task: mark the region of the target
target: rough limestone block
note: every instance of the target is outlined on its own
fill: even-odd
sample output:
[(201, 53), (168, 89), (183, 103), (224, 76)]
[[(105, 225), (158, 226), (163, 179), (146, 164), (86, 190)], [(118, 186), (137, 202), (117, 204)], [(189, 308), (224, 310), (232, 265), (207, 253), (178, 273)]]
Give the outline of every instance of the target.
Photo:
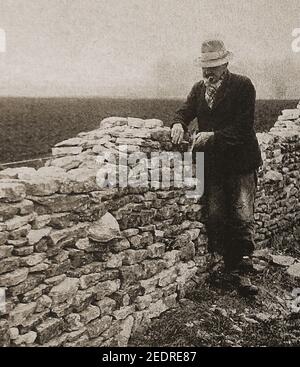
[(24, 199), (26, 195), (26, 191), (24, 185), (20, 183), (7, 181), (4, 182), (0, 180), (0, 202), (6, 202), (11, 203), (20, 201)]
[(22, 282), (27, 278), (28, 274), (28, 269), (26, 268), (19, 268), (12, 272), (6, 273), (0, 276), (0, 287), (9, 287), (14, 286)]
[(101, 317), (105, 315), (112, 315), (112, 314), (116, 307), (116, 301), (113, 299), (108, 297), (104, 297), (103, 299), (95, 303), (99, 308), (101, 313)]
[(105, 317), (104, 315), (101, 319), (97, 319), (92, 321), (86, 326), (89, 337), (92, 338), (98, 337), (100, 335), (106, 330), (109, 328), (112, 322), (112, 317), (107, 315)]
[(89, 305), (87, 308), (80, 313), (80, 318), (81, 322), (85, 325), (89, 323), (91, 321), (99, 317), (100, 315), (100, 311), (99, 307), (93, 305)]
[(57, 305), (73, 297), (76, 293), (78, 289), (79, 285), (79, 280), (74, 278), (67, 278), (59, 284), (53, 287), (50, 292), (49, 296), (53, 301), (53, 305)]
[(33, 303), (25, 304), (19, 303), (10, 313), (9, 317), (9, 321), (10, 327), (12, 327), (20, 325), (27, 318), (31, 315), (32, 315), (35, 310), (36, 306), (36, 302), (31, 302)]
[[(1, 274), (16, 270), (19, 267), (20, 263), (20, 259), (17, 257), (10, 257), (3, 260), (0, 260), (0, 274)], [(1, 250), (1, 246), (0, 248)]]
[(39, 344), (43, 345), (46, 343), (51, 339), (56, 337), (62, 333), (63, 327), (64, 324), (62, 319), (50, 318), (48, 318), (45, 322), (38, 326), (37, 326), (36, 330), (38, 335), (38, 339), (37, 340)]

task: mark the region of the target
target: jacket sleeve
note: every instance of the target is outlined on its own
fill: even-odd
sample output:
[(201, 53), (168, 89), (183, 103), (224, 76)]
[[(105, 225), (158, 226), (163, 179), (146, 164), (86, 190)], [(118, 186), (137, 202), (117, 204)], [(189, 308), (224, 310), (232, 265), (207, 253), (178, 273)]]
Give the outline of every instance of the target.
[(196, 117), (197, 111), (196, 113), (197, 101), (197, 87), (198, 83), (196, 83), (193, 87), (188, 96), (185, 102), (176, 112), (172, 122), (171, 127), (172, 128), (174, 124), (180, 123), (182, 126), (185, 132), (188, 130), (188, 126), (191, 121)]
[(233, 119), (231, 124), (225, 128), (215, 131), (213, 139), (214, 147), (218, 149), (219, 148), (225, 148), (231, 146), (240, 146), (249, 140), (249, 138), (253, 137), (254, 130), (253, 129), (254, 122), (255, 104), (256, 93), (255, 88), (249, 79), (248, 82), (242, 84), (238, 91), (237, 96), (238, 96), (235, 102), (237, 107), (236, 113)]

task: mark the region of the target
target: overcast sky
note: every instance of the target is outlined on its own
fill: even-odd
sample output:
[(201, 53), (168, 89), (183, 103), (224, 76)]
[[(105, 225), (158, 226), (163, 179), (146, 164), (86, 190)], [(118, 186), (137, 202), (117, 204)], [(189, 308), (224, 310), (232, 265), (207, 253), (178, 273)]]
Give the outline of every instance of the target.
[(222, 37), (227, 47), (236, 55), (230, 70), (251, 76), (257, 90), (257, 98), (300, 98), (300, 85), (299, 81), (300, 69), (300, 53), (294, 53), (291, 48), (293, 28), (300, 28), (300, 0), (90, 0), (0, 0), (0, 28), (6, 30), (6, 53), (0, 53), (0, 95), (54, 96), (95, 95), (137, 97), (185, 97), (194, 82), (201, 78), (201, 72), (193, 65), (193, 60), (199, 55), (201, 40), (213, 36)]

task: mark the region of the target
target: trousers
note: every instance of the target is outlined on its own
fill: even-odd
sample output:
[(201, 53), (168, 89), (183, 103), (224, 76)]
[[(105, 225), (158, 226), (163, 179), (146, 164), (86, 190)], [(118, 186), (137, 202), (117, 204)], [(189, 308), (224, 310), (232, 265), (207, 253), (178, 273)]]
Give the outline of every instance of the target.
[(225, 262), (238, 262), (242, 257), (251, 255), (255, 248), (254, 237), (254, 204), (257, 186), (257, 170), (247, 173), (231, 173), (219, 172), (211, 169), (206, 171), (205, 176), (204, 202), (206, 210), (206, 226), (208, 238), (208, 251), (212, 253), (217, 253), (223, 256)]

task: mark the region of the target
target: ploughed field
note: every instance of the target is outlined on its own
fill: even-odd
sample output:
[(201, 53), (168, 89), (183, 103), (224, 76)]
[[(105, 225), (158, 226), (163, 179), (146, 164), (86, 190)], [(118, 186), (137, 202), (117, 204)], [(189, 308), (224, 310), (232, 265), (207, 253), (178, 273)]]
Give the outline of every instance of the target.
[[(0, 163), (44, 157), (51, 154), (51, 147), (63, 140), (75, 136), (80, 132), (94, 129), (98, 127), (101, 120), (108, 116), (129, 116), (143, 118), (157, 118), (163, 120), (167, 126), (171, 123), (174, 112), (181, 104), (183, 100), (143, 99), (119, 99), (97, 98), (17, 98), (5, 97), (0, 99)], [(255, 125), (257, 132), (268, 131), (274, 124), (282, 109), (295, 108), (298, 100), (257, 100), (256, 106)]]

